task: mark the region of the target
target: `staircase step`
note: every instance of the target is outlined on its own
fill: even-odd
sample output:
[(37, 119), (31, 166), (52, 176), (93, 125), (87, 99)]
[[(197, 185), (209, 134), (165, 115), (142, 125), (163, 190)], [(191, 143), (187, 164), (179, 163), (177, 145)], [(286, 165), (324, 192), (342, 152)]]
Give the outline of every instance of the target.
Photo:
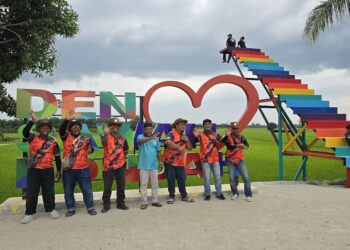
[(233, 50), (231, 51), (233, 55), (265, 55), (266, 57), (266, 54), (265, 53), (260, 51), (261, 52), (255, 51), (241, 51)]
[(350, 121), (337, 121), (330, 120), (326, 121), (308, 121), (308, 127), (311, 129), (328, 128), (344, 128), (348, 125), (350, 124)]
[[(301, 95), (285, 94), (281, 94), (280, 96), (279, 94), (280, 101), (295, 100), (321, 100), (322, 98), (322, 96), (320, 95)], [(296, 85), (298, 84), (294, 84), (292, 85)]]
[(301, 121), (306, 122), (310, 120), (344, 120), (345, 122), (346, 118), (346, 115), (344, 114), (303, 114), (299, 115)]
[(325, 146), (328, 147), (348, 147), (348, 144), (345, 138), (325, 138)]
[(343, 137), (345, 136), (346, 130), (345, 128), (340, 128), (342, 129), (317, 129), (316, 132), (316, 137), (318, 138), (335, 137)]
[(251, 65), (253, 66), (248, 66), (248, 70), (275, 70), (283, 71), (284, 69), (285, 68), (280, 66), (276, 66), (260, 65)]
[(242, 51), (246, 52), (250, 52), (248, 51), (255, 52), (261, 52), (261, 51), (260, 49), (250, 48), (235, 48), (231, 51), (234, 52), (244, 52)]
[(260, 65), (260, 66), (264, 65), (269, 66), (279, 66), (279, 64), (275, 62), (244, 62), (244, 66), (247, 67)]
[(258, 69), (256, 70), (252, 70), (252, 73), (256, 75), (262, 74), (266, 74), (281, 75), (286, 76), (284, 75), (289, 75), (289, 71), (272, 70), (266, 70)]
[(269, 57), (263, 54), (256, 54), (258, 53), (252, 54), (241, 53), (237, 53), (234, 55), (238, 58), (258, 58), (269, 59)]
[(315, 91), (311, 89), (298, 89), (292, 88), (294, 89), (282, 88), (278, 88), (274, 89), (274, 95), (285, 94), (298, 94), (302, 95), (302, 94), (306, 95), (310, 95), (314, 94)]
[(294, 107), (296, 108), (292, 108), (294, 114), (299, 114), (297, 115), (304, 114), (312, 114), (319, 113), (336, 114), (337, 112), (337, 108), (333, 107)]
[(262, 58), (250, 57), (243, 57), (239, 58), (240, 62), (273, 62), (273, 60), (271, 59)]
[(268, 78), (280, 78), (278, 79), (282, 78), (291, 79), (295, 79), (295, 76), (293, 75), (288, 75), (272, 74), (257, 74), (257, 76), (259, 79)]
[(301, 84), (301, 80), (299, 79), (294, 79), (278, 78), (264, 78), (263, 77), (262, 82), (266, 84), (269, 83), (290, 83)]
[(288, 108), (289, 107), (329, 107), (329, 101), (311, 100), (290, 100), (286, 102)]
[(336, 157), (343, 157), (350, 156), (350, 147), (336, 147), (335, 149)]
[(306, 84), (302, 84), (286, 83), (269, 83), (267, 84), (269, 88), (270, 89), (281, 88), (304, 89), (308, 89), (308, 85)]

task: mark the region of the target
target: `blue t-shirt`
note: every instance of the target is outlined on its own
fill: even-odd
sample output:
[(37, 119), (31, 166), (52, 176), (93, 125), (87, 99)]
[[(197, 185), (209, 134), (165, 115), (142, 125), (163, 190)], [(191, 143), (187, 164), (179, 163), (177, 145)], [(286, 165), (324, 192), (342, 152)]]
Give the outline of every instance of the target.
[[(154, 170), (158, 169), (158, 162), (157, 153), (160, 152), (160, 143), (158, 137), (157, 139), (153, 139), (147, 142), (140, 145), (139, 143), (139, 156), (138, 169), (149, 170)], [(137, 137), (137, 141), (138, 141), (143, 138), (148, 138), (141, 134)]]

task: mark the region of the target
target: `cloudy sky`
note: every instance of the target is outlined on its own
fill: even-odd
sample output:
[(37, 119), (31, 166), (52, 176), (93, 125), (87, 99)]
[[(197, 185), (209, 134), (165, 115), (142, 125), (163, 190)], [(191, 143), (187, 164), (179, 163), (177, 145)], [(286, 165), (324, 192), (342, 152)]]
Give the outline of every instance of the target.
[[(219, 52), (225, 45), (226, 35), (231, 32), (236, 39), (244, 34), (248, 47), (260, 48), (287, 69), (315, 89), (317, 94), (322, 94), (325, 100), (330, 100), (332, 106), (339, 107), (340, 112), (350, 114), (349, 94), (350, 90), (350, 43), (349, 17), (335, 24), (331, 29), (323, 33), (315, 44), (309, 45), (302, 38), (303, 27), (309, 11), (321, 1), (317, 0), (300, 1), (292, 0), (248, 0), (242, 1), (217, 0), (213, 1), (199, 0), (182, 0), (166, 1), (162, 0), (142, 1), (103, 0), (98, 2), (90, 0), (70, 0), (69, 2), (79, 15), (80, 33), (73, 39), (57, 38), (58, 64), (53, 76), (46, 76), (38, 80), (27, 74), (13, 84), (8, 85), (9, 92), (15, 96), (16, 88), (32, 88), (47, 89), (56, 93), (63, 89), (106, 90), (119, 94), (129, 91), (142, 95), (153, 85), (161, 81), (170, 80), (182, 81), (197, 90), (203, 82), (219, 74), (239, 74), (232, 63), (223, 65)], [(151, 102), (150, 108), (153, 120), (169, 122), (180, 116), (188, 118), (196, 122), (208, 117), (220, 123), (238, 119), (243, 111), (247, 101), (241, 89), (225, 84), (212, 89), (207, 95), (200, 109), (193, 110), (187, 97), (176, 89), (166, 88), (157, 92)], [(261, 98), (266, 98), (259, 84), (254, 83), (259, 92)], [(261, 114), (257, 114), (251, 122), (262, 122)], [(277, 116), (273, 112), (269, 112), (270, 120), (276, 120)], [(35, 101), (33, 109), (40, 109), (40, 102)], [(249, 76), (248, 70), (244, 69), (244, 73)]]

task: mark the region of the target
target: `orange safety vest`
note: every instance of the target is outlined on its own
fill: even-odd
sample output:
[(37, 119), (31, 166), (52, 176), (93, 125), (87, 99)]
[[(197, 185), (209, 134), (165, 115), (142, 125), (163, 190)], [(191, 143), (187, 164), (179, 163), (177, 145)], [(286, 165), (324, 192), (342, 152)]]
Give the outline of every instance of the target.
[[(236, 161), (244, 160), (243, 150), (240, 148), (236, 148), (232, 150), (227, 149), (226, 152), (226, 161), (228, 160), (235, 164), (238, 162)], [(240, 135), (238, 135), (238, 137), (233, 138), (231, 134), (227, 136), (229, 137), (228, 138), (231, 146), (236, 146), (234, 145), (239, 144), (243, 143), (243, 137)]]
[(69, 131), (67, 137), (63, 142), (64, 150), (64, 158), (69, 157), (73, 151), (74, 161), (74, 163), (71, 169), (84, 169), (88, 167), (88, 150), (90, 141), (89, 137), (80, 135), (78, 138), (74, 138), (71, 134)]
[[(41, 169), (52, 168), (53, 166), (52, 162), (55, 154), (55, 149), (57, 145), (57, 143), (55, 139), (51, 137), (47, 138), (47, 140), (44, 139), (36, 135), (34, 135), (33, 139), (29, 144), (29, 154), (32, 155), (36, 155), (37, 162), (34, 168)], [(36, 152), (39, 150), (40, 148), (40, 152)]]
[(165, 149), (163, 154), (162, 159), (164, 163), (178, 167), (182, 166), (183, 168), (185, 165), (185, 155), (180, 153), (180, 150), (185, 149), (186, 149), (186, 144), (185, 142), (181, 140), (181, 134), (179, 134), (176, 130), (172, 130), (167, 136), (167, 140), (171, 140), (176, 144), (178, 145), (179, 149), (174, 149), (165, 145)]
[(103, 171), (106, 171), (111, 168), (116, 169), (117, 169), (123, 166), (126, 162), (124, 150), (125, 137), (121, 135), (117, 135), (117, 137), (112, 136), (114, 135), (108, 134), (106, 140), (104, 147), (104, 156), (103, 167)]
[(205, 134), (204, 132), (199, 133), (200, 152), (200, 161), (204, 163), (212, 163), (219, 162), (219, 157), (218, 150), (216, 146), (216, 143), (213, 142), (212, 139), (216, 139), (217, 141), (217, 137), (216, 133)]

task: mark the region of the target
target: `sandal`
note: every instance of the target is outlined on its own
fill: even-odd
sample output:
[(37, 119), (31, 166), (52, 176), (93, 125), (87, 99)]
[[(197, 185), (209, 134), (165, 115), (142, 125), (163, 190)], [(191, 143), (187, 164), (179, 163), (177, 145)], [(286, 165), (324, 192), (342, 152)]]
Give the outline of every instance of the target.
[(147, 208), (148, 206), (148, 204), (142, 204), (140, 208), (141, 209), (143, 210)]
[(170, 198), (167, 200), (167, 204), (173, 204), (175, 200), (174, 198)]
[(184, 198), (182, 198), (181, 201), (192, 203), (196, 201), (192, 198), (186, 197)]

